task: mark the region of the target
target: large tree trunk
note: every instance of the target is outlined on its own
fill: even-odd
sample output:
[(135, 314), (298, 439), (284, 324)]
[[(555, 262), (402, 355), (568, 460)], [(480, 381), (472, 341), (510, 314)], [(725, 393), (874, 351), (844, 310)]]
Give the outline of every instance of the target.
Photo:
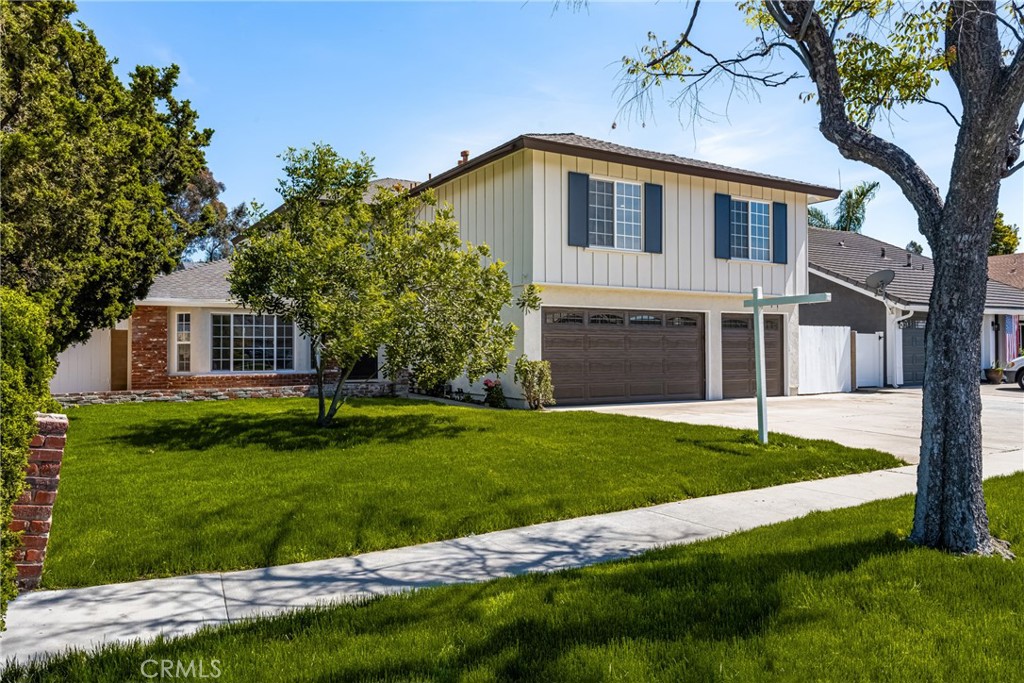
[(1005, 140), (1005, 132), (987, 122), (977, 127), (966, 117), (960, 133), (950, 186), (939, 225), (924, 226), (932, 249), (935, 272), (929, 307), (926, 334), (926, 360), (923, 394), (922, 444), (912, 542), (959, 553), (1010, 555), (1006, 544), (991, 537), (982, 486), (982, 445), (980, 379), (981, 355), (981, 328), (987, 288), (987, 255), (998, 199), (1002, 165), (999, 137)]

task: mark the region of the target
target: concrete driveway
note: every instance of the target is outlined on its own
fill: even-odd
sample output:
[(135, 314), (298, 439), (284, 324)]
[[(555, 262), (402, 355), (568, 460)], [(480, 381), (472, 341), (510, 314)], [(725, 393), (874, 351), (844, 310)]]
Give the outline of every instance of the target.
[[(911, 464), (919, 461), (921, 422), (921, 391), (920, 387), (860, 391), (853, 393), (768, 398), (768, 430), (814, 439), (827, 439), (852, 447), (868, 447), (891, 453)], [(757, 429), (756, 404), (754, 399), (610, 405), (562, 409), (591, 411), (646, 417), (668, 421)], [(986, 456), (1019, 451), (1024, 459), (1024, 393), (1014, 384), (982, 385), (982, 410), (983, 451)]]

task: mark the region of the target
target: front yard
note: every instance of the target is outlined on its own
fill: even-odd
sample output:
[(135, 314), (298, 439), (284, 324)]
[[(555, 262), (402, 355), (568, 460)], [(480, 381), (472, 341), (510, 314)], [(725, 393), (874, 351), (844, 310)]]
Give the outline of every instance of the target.
[[(530, 575), (474, 585), (444, 587), (207, 630), (183, 639), (107, 647), (99, 652), (66, 654), (39, 666), (10, 668), (5, 674), (12, 681), (117, 681), (137, 679), (140, 664), (148, 660), (218, 663), (222, 681), (287, 680), (523, 680), (552, 681), (815, 680), (1002, 681), (1021, 680), (1020, 653), (1024, 651), (1021, 598), (1024, 593), (1024, 562), (959, 556), (912, 547), (904, 540), (913, 513), (912, 496), (802, 518), (718, 539), (652, 552), (632, 559), (546, 575)], [(1018, 508), (1024, 473), (985, 482), (992, 531), (1019, 551), (1024, 541), (1024, 519)]]
[(340, 412), (336, 427), (324, 431), (314, 427), (315, 403), (300, 399), (263, 399), (229, 402), (128, 404), (71, 409), (67, 448), (43, 581), (46, 588), (84, 586), (154, 577), (267, 566), (335, 557), (670, 501), (901, 465), (891, 455), (780, 435), (761, 448), (752, 432), (584, 412), (495, 411), (406, 400), (354, 400)]

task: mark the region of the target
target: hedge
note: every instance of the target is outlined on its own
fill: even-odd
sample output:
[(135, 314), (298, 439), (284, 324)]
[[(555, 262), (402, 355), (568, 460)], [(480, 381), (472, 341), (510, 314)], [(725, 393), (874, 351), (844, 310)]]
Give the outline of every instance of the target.
[(36, 432), (35, 411), (51, 409), (53, 403), (48, 386), (56, 366), (49, 352), (50, 339), (46, 329), (46, 310), (22, 292), (0, 286), (0, 434), (0, 518), (2, 565), (0, 576), (0, 630), (4, 630), (7, 604), (17, 593), (15, 569), (12, 556), (20, 544), (20, 535), (8, 531), (12, 516), (12, 507), (22, 493), (29, 443)]

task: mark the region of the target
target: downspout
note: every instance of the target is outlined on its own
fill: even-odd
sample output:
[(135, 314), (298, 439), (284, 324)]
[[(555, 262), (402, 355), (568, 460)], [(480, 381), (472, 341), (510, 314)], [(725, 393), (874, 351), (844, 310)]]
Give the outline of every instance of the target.
[[(909, 310), (900, 316), (894, 317), (893, 321), (893, 330), (899, 329), (899, 323), (913, 316), (914, 312)], [(894, 388), (899, 388), (899, 385), (895, 381), (895, 376), (894, 381), (890, 384)], [(883, 372), (886, 373), (886, 379), (888, 379), (888, 368), (884, 367)], [(901, 349), (898, 350), (894, 348), (893, 351), (893, 355), (903, 350)], [(895, 310), (896, 311), (900, 310), (894, 307), (892, 315), (896, 316)], [(888, 345), (886, 339), (885, 344), (886, 351), (888, 354)], [(894, 369), (895, 367), (895, 358), (894, 360)]]

